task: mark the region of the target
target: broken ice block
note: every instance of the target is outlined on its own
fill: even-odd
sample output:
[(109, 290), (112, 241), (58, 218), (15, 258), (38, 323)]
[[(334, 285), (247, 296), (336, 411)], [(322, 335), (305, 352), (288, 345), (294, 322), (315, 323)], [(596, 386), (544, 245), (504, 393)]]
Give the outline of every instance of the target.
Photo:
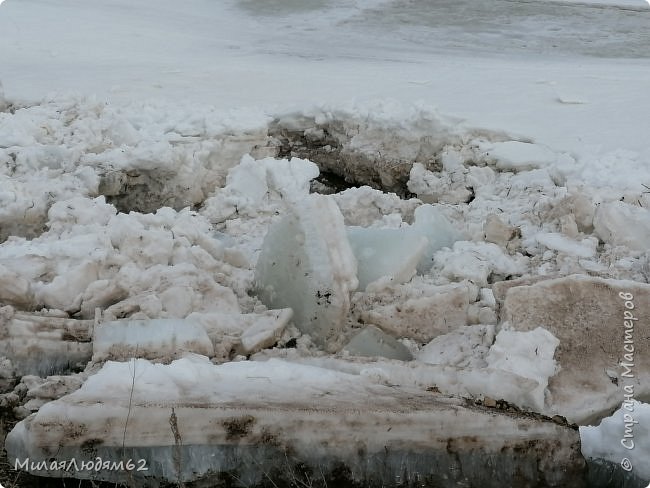
[(171, 358), (183, 353), (190, 352), (210, 357), (214, 355), (213, 345), (204, 328), (199, 324), (188, 320), (172, 319), (156, 319), (152, 320), (131, 320), (115, 321), (102, 324), (95, 328), (93, 347), (93, 361), (101, 361), (109, 359), (120, 360), (136, 357), (151, 359)]
[(350, 244), (358, 263), (358, 271), (359, 289), (364, 290), (368, 284), (384, 276), (388, 277), (392, 283), (404, 283), (410, 280), (416, 273), (416, 268), (428, 246), (428, 239), (422, 236), (411, 235), (403, 229), (384, 229), (356, 227), (348, 227), (347, 234)]
[(350, 304), (350, 293), (357, 288), (357, 263), (349, 244), (344, 225), (343, 217), (335, 202), (330, 196), (312, 194), (296, 205), (288, 216), (271, 227), (264, 241), (256, 268), (255, 281), (259, 298), (270, 308), (293, 308), (295, 325), (304, 333), (310, 334), (317, 343), (324, 345), (341, 329)]
[[(578, 431), (532, 415), (468, 405), (462, 400), (401, 387), (376, 384), (363, 376), (277, 360), (233, 362), (217, 366), (202, 356), (189, 356), (166, 365), (151, 363), (141, 359), (126, 363), (107, 362), (100, 371), (89, 377), (80, 389), (46, 405), (14, 427), (5, 440), (9, 459), (28, 460), (38, 467), (29, 471), (42, 476), (88, 478), (143, 487), (194, 482), (212, 487), (234, 473), (244, 486), (260, 486), (267, 480), (282, 487), (292, 485), (291, 473), (319, 473), (329, 486), (395, 486), (395, 480), (405, 478), (431, 480), (431, 486), (460, 487), (459, 480), (467, 480), (466, 486), (489, 488), (516, 486), (578, 486), (586, 465), (581, 457)], [(99, 457), (113, 466), (126, 459), (144, 460), (147, 471), (116, 469), (104, 465), (92, 470), (56, 469), (62, 461), (93, 462)]]
[(405, 361), (409, 361), (413, 359), (412, 355), (408, 349), (394, 338), (388, 335), (375, 326), (367, 326), (353, 338), (344, 348), (344, 350), (355, 356), (382, 357), (389, 359), (395, 359)]
[(452, 246), (460, 237), (459, 233), (454, 229), (444, 215), (431, 205), (422, 205), (415, 210), (415, 223), (399, 229), (378, 228), (348, 227), (347, 235), (358, 264), (359, 288), (363, 290), (371, 283), (383, 277), (387, 277), (392, 285), (408, 282), (416, 273), (423, 274), (429, 271), (433, 263), (433, 254), (444, 247)]
[(516, 141), (506, 141), (493, 144), (486, 154), (486, 156), (495, 159), (497, 168), (506, 171), (521, 171), (548, 166), (556, 162), (558, 155), (546, 147), (541, 145)]
[(496, 339), (489, 351), (486, 358), (488, 367), (517, 374), (525, 378), (530, 378), (538, 383), (538, 387), (532, 392), (535, 403), (535, 411), (544, 411), (545, 393), (549, 378), (555, 374), (557, 367), (554, 357), (555, 351), (560, 342), (552, 333), (540, 326), (533, 330), (524, 332), (520, 331), (503, 329), (497, 334)]
[(17, 376), (32, 374), (43, 376), (64, 372), (81, 364), (86, 364), (91, 357), (92, 347), (90, 342), (93, 321), (72, 319), (37, 313), (15, 312), (11, 306), (0, 307), (0, 355), (9, 358), (16, 370)]
[(597, 209), (593, 222), (595, 234), (603, 241), (614, 246), (627, 246), (630, 250), (645, 252), (650, 245), (650, 211), (644, 208), (628, 204), (624, 202), (616, 201), (602, 204)]
[(415, 220), (412, 226), (406, 230), (406, 235), (424, 236), (428, 239), (428, 244), (423, 253), (417, 266), (417, 273), (424, 274), (430, 270), (433, 264), (433, 256), (435, 252), (445, 247), (451, 247), (455, 242), (461, 238), (459, 232), (454, 229), (451, 224), (441, 212), (432, 205), (426, 204), (419, 207), (415, 210)]
[(255, 314), (228, 314), (216, 312), (202, 313), (191, 313), (186, 320), (199, 323), (206, 331), (215, 348), (215, 355), (225, 358), (229, 352), (223, 349), (235, 348), (236, 353), (246, 355), (254, 353), (271, 346), (277, 342), (293, 314), (290, 308), (276, 310), (270, 310)]
[(472, 298), (471, 286), (467, 283), (417, 288), (406, 285), (383, 288), (379, 293), (368, 293), (363, 297), (355, 296), (354, 314), (364, 322), (373, 324), (395, 337), (410, 338), (420, 342), (427, 342), (440, 335), (449, 333), (468, 324), (468, 308)]

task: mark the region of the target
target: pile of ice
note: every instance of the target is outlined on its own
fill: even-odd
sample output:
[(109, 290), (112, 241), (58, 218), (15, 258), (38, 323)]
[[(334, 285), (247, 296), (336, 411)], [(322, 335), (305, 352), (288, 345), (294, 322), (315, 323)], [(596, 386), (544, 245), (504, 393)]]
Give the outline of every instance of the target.
[[(318, 473), (318, 483), (353, 482), (376, 484), (393, 482), (396, 474), (412, 479), (434, 479), (438, 486), (452, 487), (464, 478), (491, 488), (524, 480), (535, 484), (579, 478), (584, 469), (576, 431), (556, 423), (465, 406), (462, 400), (433, 396), (429, 393), (374, 384), (366, 376), (280, 360), (233, 362), (216, 366), (202, 356), (190, 355), (164, 366), (141, 359), (124, 362), (108, 362), (78, 390), (46, 405), (22, 422), (8, 435), (6, 445), (11, 456), (36, 462), (47, 460), (38, 471), (40, 475), (69, 476), (51, 458), (74, 458), (79, 465), (98, 459), (137, 462), (131, 473), (104, 466), (75, 473), (78, 477), (98, 477), (117, 482), (134, 481), (140, 486), (151, 486), (158, 478), (181, 483), (200, 479), (207, 482), (227, 472), (251, 486), (268, 479), (290, 483), (306, 473)], [(495, 481), (481, 481), (486, 468), (496, 476)], [(537, 472), (540, 455), (549, 467)]]
[[(396, 112), (389, 106), (318, 109), (271, 118), (263, 114), (223, 114), (204, 108), (194, 111), (144, 104), (116, 108), (86, 100), (53, 101), (0, 113), (0, 353), (2, 361), (3, 403), (19, 417), (38, 411), (15, 429), (11, 446), (27, 453), (44, 434), (38, 426), (54, 422), (68, 401), (90, 427), (102, 420), (102, 409), (86, 410), (72, 393), (50, 407), (45, 403), (82, 385), (80, 380), (38, 394), (36, 375), (47, 385), (56, 385), (62, 374), (80, 371), (100, 403), (119, 369), (134, 364), (160, 371), (173, 360), (176, 390), (208, 402), (211, 385), (189, 381), (197, 373), (250, 389), (260, 381), (259, 401), (271, 400), (290, 378), (306, 389), (316, 375), (355, 375), (351, 384), (460, 398), (484, 408), (519, 410), (587, 425), (599, 421), (620, 405), (624, 375), (623, 320), (631, 302), (639, 322), (650, 307), (649, 211), (643, 185), (606, 189), (595, 178), (577, 184), (575, 159), (541, 145), (483, 131), (465, 130), (421, 107)], [(638, 354), (633, 385), (638, 399), (650, 394), (650, 363)], [(134, 426), (133, 435), (151, 435), (147, 449), (177, 444), (172, 431), (157, 437), (145, 423)], [(317, 391), (337, 408), (348, 408), (357, 401), (328, 386)], [(585, 436), (585, 454), (609, 460), (614, 454), (595, 449), (596, 436)], [(336, 173), (350, 188), (340, 191), (323, 178), (325, 171)], [(288, 367), (313, 375), (288, 378), (277, 372)], [(636, 351), (650, 346), (646, 336), (635, 334)], [(136, 394), (143, 407), (153, 390), (144, 388)], [(180, 405), (162, 390), (154, 392), (176, 409)], [(119, 417), (125, 408), (120, 404), (110, 414)], [(604, 420), (601, 434), (612, 442)]]

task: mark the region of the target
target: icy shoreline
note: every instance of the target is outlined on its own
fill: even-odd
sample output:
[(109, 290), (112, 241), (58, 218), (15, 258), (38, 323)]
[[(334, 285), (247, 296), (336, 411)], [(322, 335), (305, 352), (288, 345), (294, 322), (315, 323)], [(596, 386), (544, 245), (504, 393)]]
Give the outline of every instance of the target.
[[(200, 473), (208, 443), (190, 440), (196, 414), (173, 401), (173, 394), (197, 395), (196, 406), (210, 412), (210, 392), (221, 379), (235, 382), (218, 393), (237, 395), (244, 410), (274, 399), (320, 405), (334, 394), (326, 427), (305, 425), (306, 432), (332, 431), (341, 405), (365, 405), (371, 397), (351, 394), (361, 387), (397, 402), (415, 395), (416, 403), (392, 417), (388, 407), (375, 420), (356, 413), (342, 439), (332, 440), (331, 450), (348, 445), (355, 429), (438, 421), (427, 416), (432, 396), (465, 399), (480, 407), (458, 407), (453, 416), (466, 415), (467, 432), (509, 433), (519, 454), (520, 429), (535, 442), (547, 436), (572, 454), (548, 460), (546, 447), (515, 459), (522, 466), (535, 465), (548, 479), (529, 478), (540, 486), (564, 486), (553, 478), (557, 466), (567, 467), (571, 480), (579, 470), (578, 433), (561, 424), (563, 416), (582, 425), (604, 418), (621, 401), (619, 356), (622, 343), (623, 292), (633, 294), (640, 315), (650, 307), (647, 244), (650, 231), (646, 194), (640, 181), (614, 189), (601, 187), (602, 174), (590, 180), (572, 155), (500, 133), (468, 130), (422, 106), (389, 104), (308, 110), (271, 117), (264, 114), (176, 111), (151, 105), (113, 107), (79, 98), (20, 107), (10, 104), (0, 118), (3, 241), (0, 245), (2, 328), (3, 377), (7, 385), (2, 397), (8, 411), (24, 419), (6, 441), (10, 455), (47, 460), (56, 445), (59, 458), (75, 455), (86, 440), (106, 456), (116, 456), (124, 421), (134, 422), (134, 437), (150, 431), (149, 457), (162, 448), (168, 461), (158, 476), (174, 482), (173, 455), (200, 459), (186, 469)], [(200, 354), (203, 371), (179, 367), (172, 388), (164, 382), (141, 387), (124, 371), (133, 355), (151, 360), (159, 368), (187, 354)], [(395, 454), (386, 476), (394, 476), (403, 457), (422, 474), (425, 459), (450, 468), (447, 452), (423, 449), (414, 454), (399, 447), (419, 431), (394, 429)], [(484, 453), (492, 441), (485, 439), (467, 446), (466, 477), (481, 463), (510, 463), (514, 458)], [(649, 364), (641, 354), (635, 365), (637, 399), (645, 400)], [(289, 266), (296, 258), (299, 271), (311, 276), (287, 296), (276, 293), (293, 280)], [(640, 432), (633, 464), (642, 478), (648, 438)], [(488, 411), (499, 404), (548, 416), (543, 420)], [(186, 443), (179, 449), (168, 420), (172, 406)], [(442, 425), (426, 439), (452, 439), (457, 432)], [(79, 419), (77, 444), (60, 419)], [(324, 171), (349, 187), (342, 191), (318, 176)], [(130, 387), (136, 395), (135, 416), (127, 415)], [(620, 453), (607, 447), (597, 455), (613, 462)], [(111, 390), (117, 414), (108, 417), (110, 399), (98, 392)], [(297, 376), (265, 381), (289, 367)], [(47, 371), (25, 359), (48, 358)], [(313, 311), (329, 319), (308, 326)], [(348, 466), (355, 480), (364, 478), (354, 463)], [(287, 253), (280, 271), (272, 271), (281, 253)], [(647, 349), (647, 338), (638, 335), (636, 348)], [(363, 349), (352, 341), (365, 330)], [(208, 435), (210, 427), (197, 425), (197, 435)], [(261, 423), (278, 419), (255, 412)], [(616, 446), (610, 432), (601, 443)], [(227, 372), (239, 369), (246, 373), (238, 379)], [(145, 449), (131, 439), (124, 447)], [(214, 381), (192, 385), (214, 374)], [(282, 449), (268, 454), (276, 460)]]

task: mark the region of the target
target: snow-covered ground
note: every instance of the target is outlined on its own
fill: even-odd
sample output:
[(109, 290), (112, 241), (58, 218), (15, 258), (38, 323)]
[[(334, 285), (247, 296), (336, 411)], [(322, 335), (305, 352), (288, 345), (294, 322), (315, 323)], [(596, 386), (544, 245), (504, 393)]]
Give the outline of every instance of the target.
[[(91, 361), (81, 379), (99, 371), (80, 391), (38, 412), (44, 423), (65, 417), (66, 400), (78, 408), (102, 388), (129, 388), (131, 377), (110, 375), (121, 367), (104, 360), (137, 357), (165, 362), (185, 353), (207, 355), (214, 363), (251, 359), (231, 367), (198, 360), (209, 373), (239, 386), (238, 399), (278, 393), (254, 387), (266, 365), (270, 377), (306, 383), (321, 375), (333, 384), (400, 386), (476, 400), (489, 406), (496, 400), (586, 426), (611, 414), (628, 394), (638, 401), (650, 401), (650, 354), (646, 324), (650, 305), (650, 146), (647, 141), (650, 124), (650, 5), (645, 0), (541, 1), (511, 0), (303, 0), (157, 0), (6, 0), (0, 8), (0, 182), (0, 308), (2, 332), (3, 377), (9, 383), (2, 401), (22, 417), (79, 387), (82, 381), (34, 379)], [(650, 479), (647, 404), (632, 403), (635, 423), (619, 412), (596, 427), (582, 427), (583, 453), (617, 465), (627, 459), (638, 479)], [(13, 435), (13, 451), (35, 455), (40, 437), (22, 424)], [(171, 375), (181, 393), (155, 400), (177, 406), (184, 395), (182, 359)], [(343, 191), (326, 179), (333, 173), (360, 186)], [(294, 402), (313, 402), (313, 391), (296, 388)], [(288, 271), (297, 255), (302, 281)], [(620, 437), (634, 434), (635, 447), (627, 450)], [(51, 321), (28, 314), (50, 308)], [(287, 362), (304, 372), (286, 375)], [(636, 320), (632, 337), (623, 320)], [(12, 393), (11, 378), (25, 376)], [(152, 436), (149, 446), (170, 441)], [(359, 360), (357, 354), (388, 358)], [(310, 189), (332, 196), (308, 196)]]

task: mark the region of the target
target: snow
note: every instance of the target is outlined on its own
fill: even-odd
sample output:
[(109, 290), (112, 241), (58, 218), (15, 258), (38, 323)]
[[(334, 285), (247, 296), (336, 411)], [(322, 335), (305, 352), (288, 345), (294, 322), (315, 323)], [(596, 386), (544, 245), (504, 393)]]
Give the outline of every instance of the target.
[(487, 354), (486, 360), (489, 367), (517, 374), (525, 378), (529, 378), (537, 382), (538, 386), (533, 394), (536, 401), (536, 409), (544, 410), (545, 392), (549, 378), (555, 374), (557, 367), (554, 357), (555, 350), (561, 342), (552, 334), (543, 328), (539, 327), (531, 331), (526, 332), (514, 331), (502, 329), (497, 335), (494, 343)]
[[(49, 367), (88, 359), (90, 342), (65, 341), (60, 324), (93, 318), (98, 307), (104, 320), (93, 339), (96, 359), (142, 357), (166, 360), (177, 352), (200, 352), (218, 362), (255, 354), (284, 355), (272, 346), (296, 339), (300, 356), (339, 351), (359, 329), (393, 346), (389, 359), (359, 366), (358, 358), (325, 356), (330, 369), (307, 365), (318, 358), (293, 358), (294, 363), (223, 365), (233, 379), (222, 384), (224, 396), (243, 393), (242, 376), (272, 370), (278, 382), (305, 388), (324, 374), (323, 387), (357, 388), (357, 382), (339, 372), (345, 369), (368, 380), (423, 389), (434, 385), (448, 395), (500, 399), (538, 411), (555, 414), (554, 406), (572, 404), (568, 416), (608, 410), (617, 390), (611, 383), (569, 403), (548, 393), (558, 355), (574, 353), (573, 336), (543, 330), (541, 317), (525, 317), (531, 331), (509, 330), (492, 287), (504, 280), (575, 275), (625, 280), (627, 288), (648, 282), (650, 229), (650, 150), (647, 143), (650, 44), (645, 33), (650, 5), (641, 0), (447, 2), (364, 0), (299, 3), (285, 0), (265, 4), (240, 0), (171, 2), (9, 0), (0, 7), (0, 56), (4, 62), (0, 87), (0, 305), (4, 305), (0, 346), (19, 375), (39, 364), (21, 353), (27, 343), (35, 345)], [(154, 376), (142, 399), (153, 400), (161, 387), (209, 389), (220, 377), (205, 358), (190, 357), (167, 369), (141, 360), (120, 365), (109, 362), (85, 383), (94, 394), (125, 379), (131, 365)], [(584, 453), (618, 462), (616, 427), (621, 411), (597, 428), (582, 428)], [(336, 169), (352, 188), (327, 196), (309, 195), (315, 180)], [(648, 452), (640, 441), (632, 460), (639, 475)], [(25, 314), (44, 308), (55, 309), (64, 322)], [(644, 434), (646, 404), (637, 404), (639, 436)], [(206, 376), (198, 387), (191, 380), (194, 374)], [(599, 319), (615, 312), (588, 312)], [(399, 345), (408, 344), (416, 361)], [(584, 328), (584, 313), (574, 318)], [(35, 395), (29, 407), (42, 406)]]
[(650, 479), (650, 467), (647, 462), (650, 457), (650, 405), (633, 400), (619, 407), (611, 416), (602, 419), (599, 425), (580, 427), (583, 454), (587, 457), (597, 459), (603, 459), (619, 465), (623, 459), (629, 459), (635, 474), (642, 478)]

